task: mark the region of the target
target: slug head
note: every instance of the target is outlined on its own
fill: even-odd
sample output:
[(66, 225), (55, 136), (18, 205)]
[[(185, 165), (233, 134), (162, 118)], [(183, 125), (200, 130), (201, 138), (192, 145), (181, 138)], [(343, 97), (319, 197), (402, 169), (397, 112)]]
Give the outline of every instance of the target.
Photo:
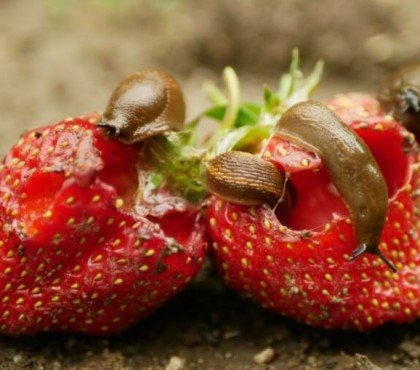
[(109, 134), (126, 143), (130, 144), (139, 142), (155, 135), (161, 134), (170, 130), (178, 130), (182, 128), (185, 117), (185, 105), (182, 93), (180, 87), (174, 78), (166, 73), (159, 70), (144, 70), (146, 71), (136, 72), (126, 77), (117, 87), (112, 94), (104, 113), (101, 121), (98, 125), (107, 129)]
[(383, 109), (388, 112), (405, 125), (407, 129), (417, 135), (420, 135), (420, 63), (418, 63), (398, 70), (389, 76), (381, 85), (379, 89), (378, 98)]

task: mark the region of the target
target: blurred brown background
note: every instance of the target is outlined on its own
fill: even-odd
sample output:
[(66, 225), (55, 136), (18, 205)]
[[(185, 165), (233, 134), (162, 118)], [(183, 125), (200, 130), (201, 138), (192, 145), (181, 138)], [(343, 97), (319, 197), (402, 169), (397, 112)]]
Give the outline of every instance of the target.
[(189, 116), (196, 114), (207, 102), (200, 90), (203, 79), (211, 78), (218, 80), (221, 69), (226, 65), (233, 65), (241, 75), (243, 91), (246, 98), (260, 98), (261, 84), (267, 83), (275, 85), (280, 74), (288, 65), (291, 49), (296, 46), (300, 49), (305, 66), (309, 67), (318, 57), (326, 60), (326, 74), (318, 96), (322, 97), (332, 93), (357, 89), (374, 90), (376, 81), (388, 70), (401, 64), (420, 59), (420, 24), (418, 20), (420, 0), (213, 0), (209, 1), (183, 0), (0, 0), (0, 152), (4, 153), (24, 128), (45, 124), (70, 115), (76, 115), (103, 108), (111, 91), (120, 78), (129, 72), (149, 66), (161, 67), (175, 75), (183, 84), (189, 104)]

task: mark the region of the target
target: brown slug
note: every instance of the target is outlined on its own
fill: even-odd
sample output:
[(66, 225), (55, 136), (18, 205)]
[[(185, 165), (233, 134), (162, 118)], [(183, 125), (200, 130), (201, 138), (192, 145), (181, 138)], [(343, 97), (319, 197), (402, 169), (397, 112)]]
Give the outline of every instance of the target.
[(119, 84), (112, 94), (101, 120), (98, 125), (107, 129), (110, 135), (128, 144), (137, 143), (155, 135), (163, 133), (169, 130), (178, 130), (182, 128), (185, 117), (185, 105), (182, 93), (179, 85), (173, 77), (163, 71), (152, 69), (130, 74)]
[(404, 125), (410, 131), (416, 135), (420, 135), (420, 62), (403, 68), (393, 73), (387, 78), (383, 82), (380, 86), (378, 93), (378, 99), (383, 109)]
[(273, 206), (282, 198), (285, 186), (285, 177), (277, 169), (273, 164), (247, 152), (231, 151), (219, 155), (206, 164), (206, 183), (208, 191), (221, 197), (221, 198), (231, 202), (243, 205), (256, 205), (267, 203)]
[(355, 227), (355, 231), (358, 247), (354, 252), (353, 259), (366, 252), (379, 256), (395, 272), (395, 267), (382, 255), (378, 247), (385, 221), (388, 203), (388, 196), (386, 182), (369, 148), (336, 114), (323, 104), (315, 101), (308, 101), (294, 105), (283, 114), (275, 128), (275, 134), (316, 153), (321, 157), (333, 182), (348, 208)]

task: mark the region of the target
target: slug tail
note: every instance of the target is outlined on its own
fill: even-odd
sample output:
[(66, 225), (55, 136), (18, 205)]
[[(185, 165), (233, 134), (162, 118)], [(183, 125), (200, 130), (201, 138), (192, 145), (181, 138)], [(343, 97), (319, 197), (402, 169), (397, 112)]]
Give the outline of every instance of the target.
[(387, 259), (382, 253), (377, 246), (373, 247), (369, 247), (365, 244), (362, 244), (354, 251), (350, 259), (352, 261), (353, 261), (360, 256), (365, 253), (368, 253), (373, 254), (380, 258), (392, 272), (397, 272), (397, 271), (396, 267), (392, 264), (392, 262)]

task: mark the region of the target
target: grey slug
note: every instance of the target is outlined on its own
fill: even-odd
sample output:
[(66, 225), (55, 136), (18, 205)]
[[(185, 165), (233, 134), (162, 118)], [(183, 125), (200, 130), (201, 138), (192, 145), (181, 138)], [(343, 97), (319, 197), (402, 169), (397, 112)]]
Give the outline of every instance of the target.
[(382, 107), (386, 112), (392, 115), (405, 126), (410, 131), (416, 135), (420, 135), (420, 63), (408, 66), (396, 71), (383, 81), (379, 88), (378, 97)]
[(386, 182), (372, 154), (367, 146), (336, 114), (323, 104), (313, 101), (307, 101), (293, 106), (284, 113), (275, 128), (275, 135), (279, 135), (302, 147), (315, 152), (321, 157), (332, 180), (349, 210), (354, 225), (358, 247), (353, 254), (353, 259), (366, 252), (379, 256), (395, 272), (395, 267), (382, 255), (378, 247), (381, 235), (385, 222), (388, 203), (388, 196)]
[(101, 120), (98, 125), (107, 129), (110, 135), (128, 144), (137, 143), (155, 135), (163, 133), (169, 130), (178, 130), (182, 128), (185, 117), (185, 105), (180, 86), (172, 76), (160, 70), (152, 69), (134, 73), (126, 77), (117, 87), (111, 96)]
[(275, 166), (269, 162), (249, 153), (237, 151), (222, 153), (210, 161), (206, 165), (206, 184), (208, 191), (221, 197), (221, 198), (231, 202), (243, 205), (255, 205), (267, 203), (273, 206), (282, 198), (285, 185), (285, 178), (283, 174), (279, 172)]

